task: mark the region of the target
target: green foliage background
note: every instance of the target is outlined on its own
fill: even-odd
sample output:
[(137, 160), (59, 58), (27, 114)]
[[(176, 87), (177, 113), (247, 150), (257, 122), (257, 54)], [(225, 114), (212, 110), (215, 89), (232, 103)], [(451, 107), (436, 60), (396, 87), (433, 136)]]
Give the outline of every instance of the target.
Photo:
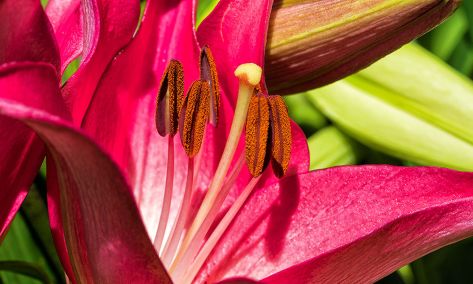
[[(0, 283), (65, 283), (64, 274), (52, 242), (47, 216), (44, 174), (44, 170), (39, 173), (34, 185), (20, 211), (13, 222), (8, 233), (0, 247)], [(303, 96), (294, 96), (286, 98), (291, 116), (303, 129), (307, 136), (310, 149), (315, 153), (311, 158), (311, 169), (319, 169), (339, 165), (374, 163), (384, 163), (400, 165), (413, 165), (409, 160), (391, 156), (363, 144), (355, 136), (351, 136), (335, 125), (317, 107), (312, 101)], [(443, 283), (473, 283), (473, 237), (432, 253), (418, 260), (378, 282), (381, 283), (404, 283), (408, 284)], [(473, 1), (465, 1), (458, 11), (443, 24), (418, 40), (420, 44), (454, 68), (469, 78), (473, 78)], [(213, 0), (201, 1), (197, 14), (198, 24), (212, 10), (217, 1)], [(66, 79), (77, 69), (78, 61), (72, 63), (65, 74)], [(44, 6), (47, 0), (41, 0)]]

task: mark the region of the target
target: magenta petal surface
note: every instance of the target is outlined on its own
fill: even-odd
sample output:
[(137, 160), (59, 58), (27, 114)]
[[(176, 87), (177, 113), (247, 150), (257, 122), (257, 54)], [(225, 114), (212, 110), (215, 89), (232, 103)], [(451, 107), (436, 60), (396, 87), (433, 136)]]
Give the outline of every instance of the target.
[(259, 282), (246, 278), (232, 278), (230, 279), (226, 279), (222, 281), (218, 282), (218, 284), (254, 284), (259, 283)]
[(61, 60), (61, 73), (63, 73), (69, 63), (82, 53), (83, 43), (82, 21), (81, 0), (50, 0), (47, 5), (46, 12), (55, 32), (55, 37), (59, 48)]
[(273, 1), (269, 0), (254, 1), (248, 0), (221, 0), (209, 16), (202, 22), (197, 31), (197, 38), (201, 47), (208, 45), (212, 51), (215, 60), (221, 83), (221, 87), (224, 93), (229, 99), (232, 105), (235, 105), (238, 91), (238, 80), (235, 80), (234, 71), (238, 65), (251, 62), (263, 67), (266, 36), (271, 9)]
[(387, 166), (358, 166), (333, 168), (285, 178), (278, 183), (268, 187), (258, 189), (251, 197), (217, 246), (200, 273), (200, 280), (209, 277), (208, 281), (216, 281), (225, 278), (239, 276), (261, 279), (273, 275), (262, 282), (272, 283), (290, 282), (305, 283), (364, 283), (373, 282), (415, 259), (433, 250), (473, 234), (473, 174), (457, 172), (445, 169), (416, 167), (410, 168)]
[(45, 88), (34, 89), (28, 93), (21, 95), (2, 92), (0, 100), (0, 115), (23, 122), (38, 134), (45, 143), (52, 160), (48, 161), (53, 178), (48, 179), (48, 187), (59, 192), (63, 223), (68, 251), (77, 281), (81, 283), (171, 283), (149, 239), (132, 196), (130, 189), (120, 171), (107, 155), (98, 148), (93, 142), (76, 130), (66, 121), (67, 115), (63, 112), (65, 108), (60, 97), (54, 69), (50, 65), (37, 64), (24, 67), (27, 71), (31, 69), (44, 74), (45, 84), (49, 81), (56, 86), (55, 92)]
[[(43, 62), (54, 65), (55, 70), (59, 70), (59, 56), (48, 20), (39, 2), (27, 0), (20, 2), (7, 0), (0, 3), (0, 95), (6, 98), (18, 96), (25, 96), (33, 98), (32, 104), (39, 102), (34, 97), (32, 92), (35, 88), (47, 92), (58, 88), (51, 81), (43, 82), (48, 75), (35, 69), (25, 70), (24, 66), (30, 64), (25, 62)], [(3, 116), (0, 120), (1, 133), (0, 138), (0, 162), (0, 236), (4, 234), (6, 229), (22, 202), (39, 168), (44, 157), (44, 146), (30, 130), (22, 124)]]
[[(44, 156), (44, 146), (29, 128), (23, 124), (7, 117), (0, 116), (0, 127), (2, 130), (0, 134), (0, 180), (0, 237), (4, 233), (16, 213), (28, 191), (29, 187), (32, 183), (43, 160)], [(52, 66), (48, 64), (38, 63), (15, 63), (11, 64), (5, 64), (0, 66), (0, 96), (4, 99), (10, 100), (16, 97), (27, 97), (31, 99), (31, 104), (42, 104), (35, 96), (35, 90), (41, 90), (41, 92), (53, 92), (57, 91), (54, 69), (50, 68), (49, 73), (45, 73), (42, 68), (29, 68), (29, 66)]]
[[(190, 0), (180, 1), (149, 1), (139, 30), (136, 36), (117, 58), (113, 61), (100, 81), (82, 125), (85, 130), (113, 157), (125, 174), (132, 187), (150, 234), (154, 235), (157, 227), (163, 195), (167, 156), (167, 138), (160, 137), (155, 128), (155, 111), (158, 86), (166, 65), (173, 58), (181, 61), (184, 67), (186, 87), (198, 77), (198, 60), (199, 52), (193, 30), (194, 1)], [(175, 141), (175, 189), (183, 188), (187, 170), (187, 160), (177, 135)], [(175, 190), (174, 201), (183, 192)], [(170, 218), (175, 216), (175, 209)]]
[(60, 65), (58, 51), (55, 42), (52, 29), (48, 20), (39, 1), (33, 0), (24, 0), (20, 2), (15, 0), (5, 0), (0, 2), (0, 64), (16, 61), (39, 61), (51, 63), (59, 70)]
[[(81, 2), (83, 45), (81, 66), (63, 88), (63, 94), (70, 109), (75, 123), (80, 124), (93, 96), (95, 90), (105, 69), (121, 48), (123, 48), (131, 39), (136, 29), (138, 21), (140, 9), (140, 5), (138, 0), (85, 0)], [(72, 29), (74, 26), (66, 26)]]

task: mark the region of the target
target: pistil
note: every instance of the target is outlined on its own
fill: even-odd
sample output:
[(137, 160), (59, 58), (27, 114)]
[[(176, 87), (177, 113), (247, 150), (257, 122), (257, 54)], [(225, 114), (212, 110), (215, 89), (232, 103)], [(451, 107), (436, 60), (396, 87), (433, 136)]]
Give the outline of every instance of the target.
[[(184, 239), (177, 255), (170, 269), (171, 273), (175, 268), (188, 248), (191, 242), (199, 231), (199, 235), (205, 236), (213, 220), (210, 219), (209, 212), (219, 208), (221, 204), (217, 204), (216, 201), (232, 161), (245, 124), (249, 103), (255, 87), (259, 84), (261, 78), (262, 70), (259, 66), (251, 63), (247, 63), (239, 66), (235, 71), (235, 75), (239, 80), (239, 90), (237, 104), (234, 115), (228, 139), (218, 166), (208, 191), (197, 214)], [(204, 228), (202, 225), (205, 220), (207, 225)]]
[(197, 274), (207, 258), (210, 254), (215, 246), (222, 236), (250, 195), (258, 182), (261, 176), (255, 177), (257, 178), (252, 178), (248, 184), (241, 193), (232, 205), (223, 218), (218, 224), (216, 228), (212, 233), (203, 246), (196, 257), (195, 257), (194, 261), (185, 274), (182, 283), (186, 284), (191, 283), (194, 278)]
[(244, 162), (244, 155), (241, 155), (230, 173), (227, 177), (220, 192), (219, 192), (215, 202), (216, 206), (213, 206), (209, 212), (207, 217), (202, 224), (197, 233), (189, 245), (188, 249), (185, 252), (181, 260), (177, 265), (174, 270), (172, 268), (170, 271), (173, 277), (177, 279), (181, 275), (185, 272), (192, 263), (196, 256), (199, 252), (199, 248), (204, 241), (205, 235), (208, 230), (216, 218), (219, 212), (219, 210), (230, 190), (234, 185), (236, 180), (240, 173), (242, 169)]

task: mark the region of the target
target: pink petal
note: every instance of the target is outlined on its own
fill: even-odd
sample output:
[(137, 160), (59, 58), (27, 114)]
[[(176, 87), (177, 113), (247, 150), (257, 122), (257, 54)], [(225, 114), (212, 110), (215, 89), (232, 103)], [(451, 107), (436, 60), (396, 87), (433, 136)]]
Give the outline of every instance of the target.
[[(159, 136), (155, 128), (155, 102), (159, 83), (164, 69), (171, 58), (180, 60), (184, 65), (186, 87), (198, 77), (198, 60), (199, 52), (194, 35), (193, 28), (194, 0), (174, 1), (149, 1), (141, 26), (137, 35), (109, 67), (101, 79), (83, 122), (82, 126), (113, 158), (123, 171), (132, 187), (150, 234), (155, 234), (162, 201), (167, 155), (167, 139)], [(175, 188), (183, 188), (187, 170), (187, 159), (181, 149), (179, 138), (175, 136), (176, 149)], [(175, 199), (182, 193), (175, 189)], [(174, 216), (173, 210), (170, 219)]]
[(46, 12), (54, 30), (61, 57), (61, 73), (63, 73), (69, 63), (82, 53), (83, 45), (82, 14), (80, 0), (50, 0), (47, 5)]
[[(0, 136), (0, 161), (0, 199), (1, 203), (0, 210), (0, 236), (4, 233), (16, 213), (27, 193), (30, 185), (31, 185), (44, 158), (44, 146), (29, 128), (17, 121), (1, 115), (0, 120), (0, 127), (2, 130)], [(41, 105), (44, 102), (35, 97), (35, 89), (39, 89), (45, 92), (53, 92), (58, 89), (56, 83), (50, 80), (50, 73), (44, 73), (41, 69), (35, 68), (24, 68), (33, 64), (31, 63), (16, 63), (12, 64), (5, 64), (0, 66), (0, 93), (2, 98), (10, 100), (16, 97), (27, 97), (31, 99), (31, 104)], [(51, 66), (47, 64), (35, 63), (34, 66)]]
[[(69, 255), (74, 268), (76, 281), (83, 283), (171, 283), (148, 237), (128, 186), (116, 165), (90, 140), (72, 127), (66, 120), (67, 116), (64, 112), (65, 107), (59, 94), (57, 78), (54, 69), (44, 64), (26, 64), (10, 71), (19, 74), (33, 70), (43, 75), (45, 87), (33, 89), (29, 93), (20, 94), (1, 92), (0, 105), (0, 114), (24, 123), (38, 134), (45, 143), (51, 158), (48, 162), (49, 170), (48, 187), (60, 193), (62, 217)], [(48, 84), (57, 87), (52, 92)]]
[[(131, 39), (136, 29), (140, 11), (140, 5), (138, 0), (83, 0), (80, 5), (83, 21), (82, 25), (83, 39), (83, 46), (81, 67), (66, 84), (63, 90), (63, 94), (70, 107), (74, 122), (80, 124), (93, 96), (93, 94), (103, 73), (110, 62), (116, 55), (118, 51), (124, 47)], [(66, 27), (74, 30), (74, 25)]]
[(20, 4), (15, 0), (3, 0), (0, 4), (0, 65), (6, 63), (16, 61), (37, 61), (48, 62), (52, 64), (59, 70), (59, 57), (52, 30), (48, 20), (39, 1), (33, 0), (25, 0)]
[(201, 47), (208, 45), (212, 51), (216, 63), (223, 92), (230, 98), (230, 102), (235, 105), (238, 88), (238, 82), (235, 78), (233, 73), (237, 66), (243, 63), (251, 62), (263, 66), (264, 62), (264, 53), (266, 40), (266, 36), (271, 8), (273, 1), (269, 0), (256, 1), (246, 0), (238, 0), (234, 1), (226, 0), (221, 0), (212, 12), (201, 24), (197, 32), (197, 38)]
[(409, 168), (386, 166), (358, 166), (334, 168), (286, 178), (277, 184), (257, 190), (252, 196), (225, 234), (204, 266), (199, 278), (212, 282), (224, 278), (239, 276), (261, 279), (273, 274), (270, 278), (263, 280), (271, 283), (291, 282), (304, 283), (338, 283), (342, 282), (359, 283), (373, 282), (415, 259), (433, 250), (472, 235), (473, 231), (473, 175), (439, 168)]
[(259, 282), (246, 278), (232, 278), (230, 279), (226, 279), (222, 281), (218, 282), (218, 284), (252, 284), (259, 283)]
[[(48, 62), (59, 68), (59, 57), (50, 25), (39, 2), (27, 0), (20, 4), (12, 0), (5, 0), (0, 3), (0, 92), (3, 97), (18, 96), (29, 96), (35, 88), (42, 88), (46, 90), (54, 90), (57, 86), (51, 85), (50, 81), (43, 83), (44, 74), (35, 70), (22, 70), (25, 63), (11, 63), (24, 61)], [(0, 139), (0, 161), (0, 199), (2, 203), (0, 207), (0, 236), (3, 235), (22, 202), (44, 158), (44, 147), (30, 130), (22, 124), (3, 116), (0, 120), (2, 132)], [(36, 98), (32, 103), (38, 103)]]

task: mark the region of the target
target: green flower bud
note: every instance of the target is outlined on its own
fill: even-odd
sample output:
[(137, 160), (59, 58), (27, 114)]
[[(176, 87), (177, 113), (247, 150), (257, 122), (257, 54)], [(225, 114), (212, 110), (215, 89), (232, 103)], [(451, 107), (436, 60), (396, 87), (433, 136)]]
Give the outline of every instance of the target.
[(325, 1), (303, 0), (281, 0), (274, 3), (271, 18), (268, 37), (266, 61), (266, 75), (268, 86), (271, 92), (281, 94), (287, 94), (304, 91), (336, 81), (365, 67), (436, 26), (454, 11), (460, 3), (460, 0), (393, 0)]

